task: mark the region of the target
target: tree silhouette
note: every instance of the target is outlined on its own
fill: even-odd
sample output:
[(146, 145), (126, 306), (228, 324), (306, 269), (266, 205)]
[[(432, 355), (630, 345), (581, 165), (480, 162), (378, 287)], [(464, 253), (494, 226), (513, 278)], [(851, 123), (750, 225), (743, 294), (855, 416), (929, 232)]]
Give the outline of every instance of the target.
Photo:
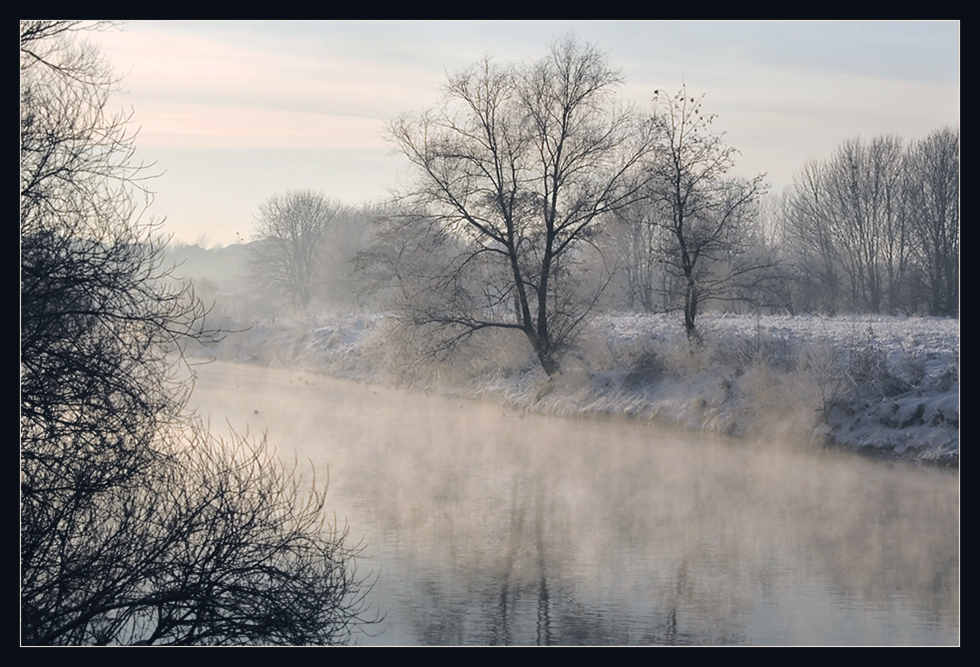
[(363, 596), (344, 529), (324, 527), (324, 493), (306, 487), (259, 443), (233, 433), (229, 443), (212, 436), (205, 424), (184, 410), (192, 379), (181, 351), (188, 341), (213, 339), (220, 334), (205, 327), (205, 306), (162, 264), (163, 241), (156, 236), (157, 224), (144, 219), (146, 166), (136, 163), (128, 117), (108, 114), (107, 97), (115, 82), (108, 65), (78, 37), (80, 31), (105, 27), (77, 22), (21, 21), (21, 641), (26, 644), (140, 644), (339, 643), (347, 640), (363, 609)]

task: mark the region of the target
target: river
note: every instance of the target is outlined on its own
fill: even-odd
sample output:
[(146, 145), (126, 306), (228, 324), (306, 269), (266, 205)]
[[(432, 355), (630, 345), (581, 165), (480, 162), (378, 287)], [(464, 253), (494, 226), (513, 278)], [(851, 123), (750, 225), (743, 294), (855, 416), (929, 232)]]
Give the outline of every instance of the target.
[(217, 362), (201, 367), (191, 403), (211, 419), (212, 430), (221, 435), (226, 421), (238, 431), (265, 432), (282, 457), (315, 466), (319, 483), (329, 474), (328, 505), (365, 546), (357, 570), (376, 579), (368, 601), (385, 619), (356, 638), (363, 645), (954, 645), (959, 644), (959, 484), (957, 471), (930, 469), (775, 443), (757, 444), (671, 432), (624, 420), (581, 420), (519, 414), (498, 405), (438, 397), (289, 371)]

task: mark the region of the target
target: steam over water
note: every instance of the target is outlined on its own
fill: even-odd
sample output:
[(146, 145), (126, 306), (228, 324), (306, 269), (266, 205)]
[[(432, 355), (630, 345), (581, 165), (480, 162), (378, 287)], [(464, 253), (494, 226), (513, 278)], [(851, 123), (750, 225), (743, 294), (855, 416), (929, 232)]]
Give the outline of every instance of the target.
[(957, 644), (959, 640), (959, 479), (955, 472), (907, 467), (783, 444), (702, 439), (625, 421), (585, 421), (516, 414), (497, 405), (464, 402), (285, 371), (218, 363), (200, 368), (193, 400), (219, 434), (225, 418), (236, 430), (265, 431), (282, 457), (316, 467), (318, 484), (329, 474), (328, 503), (367, 547), (358, 571), (378, 576), (369, 601), (386, 619), (358, 641), (363, 644), (593, 644)]

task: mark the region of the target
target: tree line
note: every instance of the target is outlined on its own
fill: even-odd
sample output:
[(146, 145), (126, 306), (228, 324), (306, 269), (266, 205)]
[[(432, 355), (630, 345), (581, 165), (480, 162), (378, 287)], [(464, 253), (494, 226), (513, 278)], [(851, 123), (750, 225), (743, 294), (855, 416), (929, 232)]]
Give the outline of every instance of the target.
[(782, 204), (782, 249), (791, 280), (790, 300), (796, 310), (828, 312), (916, 313), (947, 316), (959, 315), (959, 129), (943, 128), (918, 141), (907, 143), (897, 136), (876, 136), (869, 141), (853, 140), (845, 141), (829, 159), (807, 163)]
[[(372, 302), (427, 333), (435, 351), (448, 351), (480, 331), (504, 330), (524, 339), (548, 375), (560, 371), (560, 360), (590, 316), (599, 309), (679, 312), (690, 339), (700, 340), (696, 316), (706, 309), (754, 308), (782, 312), (871, 312), (957, 316), (959, 295), (958, 130), (942, 129), (908, 146), (896, 136), (844, 142), (831, 159), (807, 163), (786, 194), (771, 196), (763, 174), (748, 178), (734, 176), (737, 152), (714, 127), (715, 116), (703, 110), (704, 95), (656, 90), (649, 112), (621, 101), (616, 93), (623, 79), (596, 47), (567, 37), (556, 40), (543, 58), (529, 63), (501, 63), (489, 57), (448, 77), (440, 104), (419, 114), (401, 116), (388, 125), (388, 138), (412, 167), (413, 180), (387, 205), (342, 216), (361, 233), (334, 233), (334, 240), (357, 238), (339, 256), (328, 242), (320, 253), (333, 252), (332, 266), (357, 286), (360, 303)], [(265, 245), (252, 264), (260, 275), (269, 277), (271, 265), (312, 264), (298, 248), (289, 249), (300, 231), (295, 223), (287, 233), (275, 228), (292, 214), (280, 210), (283, 200), (275, 197), (262, 208), (257, 236)], [(307, 308), (315, 297), (284, 274), (270, 283)], [(290, 193), (290, 209), (297, 212), (322, 194)], [(321, 291), (331, 283), (303, 269), (309, 284)]]

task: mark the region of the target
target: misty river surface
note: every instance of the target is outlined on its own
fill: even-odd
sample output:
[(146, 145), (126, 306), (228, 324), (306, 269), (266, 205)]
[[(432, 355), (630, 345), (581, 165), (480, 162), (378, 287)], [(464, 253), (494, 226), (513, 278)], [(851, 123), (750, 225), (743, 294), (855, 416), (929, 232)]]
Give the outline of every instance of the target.
[(201, 367), (191, 403), (210, 419), (213, 433), (227, 435), (226, 419), (237, 431), (265, 432), (281, 457), (316, 467), (318, 485), (329, 475), (328, 506), (366, 548), (357, 571), (377, 577), (368, 602), (385, 620), (356, 637), (361, 645), (861, 645), (959, 644), (959, 485), (957, 472), (867, 460), (851, 455), (680, 434), (625, 420), (564, 419), (520, 414), (499, 405), (432, 396), (302, 373), (218, 362)]

